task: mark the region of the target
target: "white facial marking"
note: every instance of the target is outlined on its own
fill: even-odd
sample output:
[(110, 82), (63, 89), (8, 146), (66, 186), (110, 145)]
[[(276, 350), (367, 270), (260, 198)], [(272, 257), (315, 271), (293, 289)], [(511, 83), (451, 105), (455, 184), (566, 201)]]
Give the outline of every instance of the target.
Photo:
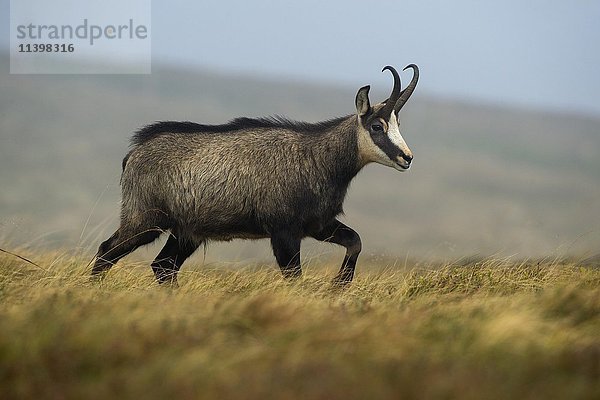
[(395, 113), (392, 112), (390, 118), (388, 122), (388, 136), (394, 145), (400, 148), (403, 153), (408, 156), (412, 158), (412, 152), (408, 147), (400, 132), (398, 122)]
[[(382, 149), (377, 146), (373, 141), (368, 130), (360, 129), (359, 138), (359, 152), (361, 156), (362, 164), (365, 165), (370, 162), (374, 162), (397, 169), (397, 170), (402, 171), (407, 170), (410, 164), (401, 157), (399, 157), (395, 160), (391, 160)], [(412, 153), (400, 133), (398, 122), (394, 113), (392, 113), (388, 122), (387, 120), (388, 128), (387, 134), (391, 142), (401, 150), (407, 156), (412, 157)], [(361, 125), (359, 120), (359, 127)]]

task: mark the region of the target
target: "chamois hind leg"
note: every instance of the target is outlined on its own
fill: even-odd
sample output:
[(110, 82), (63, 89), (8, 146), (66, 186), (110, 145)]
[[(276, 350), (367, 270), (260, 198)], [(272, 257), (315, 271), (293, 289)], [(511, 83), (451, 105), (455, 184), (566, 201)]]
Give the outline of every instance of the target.
[(361, 240), (359, 234), (351, 228), (335, 219), (328, 224), (320, 231), (311, 236), (318, 240), (338, 244), (346, 248), (346, 253), (341, 267), (338, 273), (332, 283), (337, 286), (344, 286), (350, 283), (353, 279), (356, 263), (362, 248)]
[(292, 279), (299, 278), (302, 274), (300, 262), (300, 250), (301, 238), (298, 236), (286, 231), (277, 231), (272, 234), (271, 239), (271, 243), (275, 257), (285, 279)]
[(151, 265), (157, 281), (161, 284), (166, 283), (170, 283), (176, 286), (177, 284), (177, 274), (182, 264), (199, 246), (199, 245), (186, 240), (179, 240), (171, 234), (168, 239), (165, 245)]
[(95, 262), (92, 268), (91, 275), (94, 278), (103, 277), (113, 265), (117, 263), (120, 259), (129, 254), (139, 247), (153, 241), (161, 235), (162, 231), (158, 229), (150, 229), (141, 231), (126, 229), (121, 226), (114, 234), (100, 245), (96, 257)]

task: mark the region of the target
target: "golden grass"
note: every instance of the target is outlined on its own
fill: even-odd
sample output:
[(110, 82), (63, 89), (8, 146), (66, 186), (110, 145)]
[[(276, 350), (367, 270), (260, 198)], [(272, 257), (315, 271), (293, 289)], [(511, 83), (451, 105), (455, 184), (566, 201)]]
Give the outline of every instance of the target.
[(0, 398), (132, 398), (139, 399), (190, 398), (289, 399), (446, 398), (481, 399), (600, 398), (600, 269), (559, 262), (516, 263), (505, 260), (483, 260), (465, 265), (435, 265), (398, 268), (362, 265), (353, 284), (345, 291), (334, 291), (329, 283), (336, 266), (308, 265), (304, 279), (292, 284), (283, 281), (275, 267), (249, 267), (238, 270), (184, 266), (178, 290), (155, 285), (149, 267), (130, 263), (117, 266), (101, 284), (88, 282), (86, 260), (73, 256), (45, 254), (35, 257), (44, 270), (7, 255), (0, 256)]

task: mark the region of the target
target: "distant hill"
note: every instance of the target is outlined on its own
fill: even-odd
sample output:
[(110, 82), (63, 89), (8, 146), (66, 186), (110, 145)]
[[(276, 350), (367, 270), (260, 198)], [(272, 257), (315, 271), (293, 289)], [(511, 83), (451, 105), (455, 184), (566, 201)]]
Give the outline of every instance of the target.
[[(523, 257), (557, 254), (591, 255), (600, 252), (600, 119), (462, 103), (427, 97), (418, 90), (402, 112), (402, 131), (415, 155), (414, 167), (405, 174), (378, 165), (369, 166), (354, 180), (347, 200), (345, 221), (362, 234), (366, 255), (441, 258), (496, 254)], [(129, 135), (139, 126), (158, 120), (190, 120), (208, 123), (220, 123), (237, 116), (284, 115), (294, 119), (316, 121), (353, 112), (356, 88), (368, 82), (357, 82), (355, 88), (329, 87), (308, 83), (221, 75), (215, 72), (166, 69), (158, 66), (150, 76), (18, 76), (2, 71), (0, 88), (0, 238), (12, 246), (26, 244), (71, 248), (82, 246), (92, 253), (100, 240), (115, 228), (118, 214), (120, 162), (127, 150)], [(209, 246), (207, 259), (233, 260), (270, 257), (267, 241), (257, 245), (249, 242)], [(344, 252), (319, 243), (305, 250), (308, 257), (332, 251), (336, 256)], [(372, 100), (383, 100), (389, 88), (381, 87), (373, 92)]]

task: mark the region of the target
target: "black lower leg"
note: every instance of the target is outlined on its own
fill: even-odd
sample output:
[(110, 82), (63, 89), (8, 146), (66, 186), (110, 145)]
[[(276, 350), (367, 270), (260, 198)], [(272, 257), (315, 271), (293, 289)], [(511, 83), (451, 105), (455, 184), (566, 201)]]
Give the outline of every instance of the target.
[(115, 260), (115, 252), (110, 251), (115, 245), (118, 241), (119, 231), (116, 231), (113, 235), (103, 242), (101, 243), (97, 252), (96, 257), (91, 273), (92, 276), (100, 276), (107, 272), (117, 260)]
[(160, 231), (153, 230), (145, 231), (141, 233), (133, 234), (126, 234), (124, 230), (119, 229), (108, 239), (101, 244), (96, 255), (96, 259), (91, 272), (92, 277), (101, 277), (105, 275), (112, 266), (125, 256), (141, 246), (150, 243), (160, 235)]
[(345, 285), (349, 283), (353, 280), (356, 263), (362, 247), (361, 241), (360, 237), (356, 231), (337, 220), (334, 220), (328, 224), (320, 231), (312, 235), (315, 239), (338, 244), (346, 248), (346, 254), (340, 269), (333, 282), (337, 285)]
[(271, 241), (273, 251), (284, 278), (289, 279), (299, 278), (302, 274), (300, 260), (300, 246), (301, 240), (299, 235), (295, 235), (285, 231), (280, 231), (272, 234)]
[(160, 284), (167, 283), (177, 284), (177, 274), (182, 264), (198, 247), (194, 244), (184, 241), (180, 241), (172, 235), (170, 235), (165, 245), (151, 265), (156, 278)]

